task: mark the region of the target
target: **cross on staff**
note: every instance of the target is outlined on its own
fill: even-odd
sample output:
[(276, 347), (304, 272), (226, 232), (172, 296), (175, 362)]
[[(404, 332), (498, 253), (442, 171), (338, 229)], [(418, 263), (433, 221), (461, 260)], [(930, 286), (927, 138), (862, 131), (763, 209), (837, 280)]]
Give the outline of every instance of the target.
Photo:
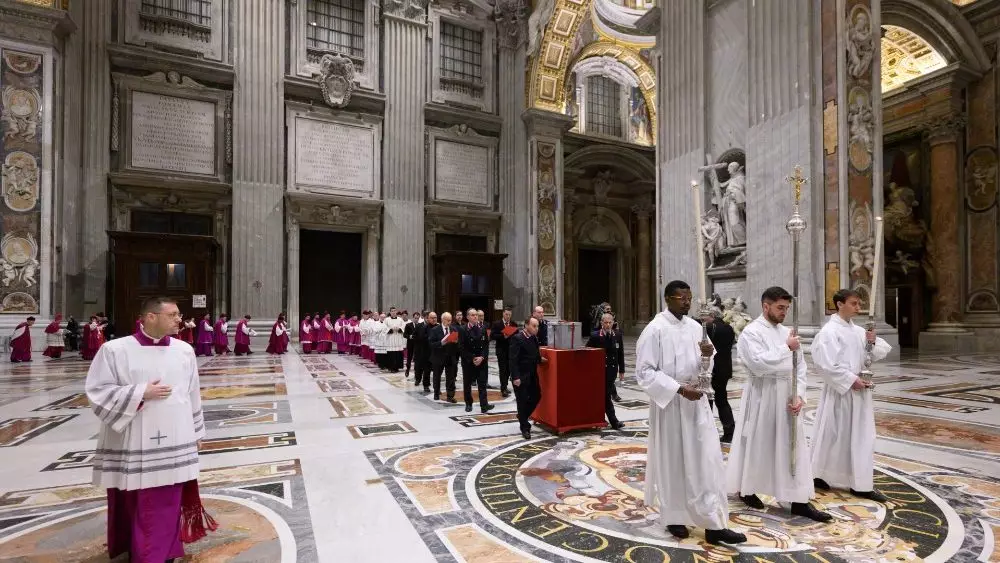
[[(801, 166), (796, 165), (793, 170), (793, 174), (785, 179), (793, 186), (794, 198), (792, 215), (786, 224), (786, 229), (792, 238), (792, 294), (793, 298), (792, 311), (792, 334), (797, 336), (799, 328), (798, 312), (800, 307), (798, 302), (799, 292), (799, 244), (801, 235), (807, 227), (806, 221), (801, 217), (799, 207), (801, 198), (802, 188), (808, 181), (803, 175)], [(792, 476), (796, 476), (797, 446), (797, 415), (790, 417), (790, 447), (791, 451), (790, 472)], [(790, 402), (797, 400), (799, 393), (797, 381), (797, 375), (801, 351), (795, 351), (792, 355), (791, 394)]]
[(803, 176), (801, 166), (794, 166), (793, 175), (785, 177), (785, 181), (793, 185), (793, 189), (795, 206), (798, 206), (801, 200), (802, 186), (808, 183), (808, 179)]

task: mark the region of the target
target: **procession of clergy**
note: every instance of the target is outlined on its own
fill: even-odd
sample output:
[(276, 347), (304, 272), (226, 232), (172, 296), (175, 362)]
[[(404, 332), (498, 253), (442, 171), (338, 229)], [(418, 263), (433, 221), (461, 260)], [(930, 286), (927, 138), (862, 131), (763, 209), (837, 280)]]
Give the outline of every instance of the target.
[[(798, 336), (782, 324), (793, 302), (790, 293), (779, 287), (768, 288), (761, 297), (762, 314), (740, 333), (736, 353), (749, 375), (726, 463), (709, 401), (698, 382), (702, 357), (714, 358), (715, 350), (701, 323), (688, 315), (692, 301), (690, 286), (674, 280), (665, 287), (666, 308), (643, 329), (636, 348), (636, 379), (651, 399), (644, 502), (659, 510), (659, 521), (675, 538), (688, 538), (690, 526), (704, 528), (707, 543), (745, 543), (746, 535), (727, 528), (730, 494), (736, 494), (749, 508), (763, 510), (772, 502), (788, 504), (791, 514), (826, 523), (834, 517), (812, 505), (816, 489), (841, 488), (878, 503), (887, 499), (872, 486), (875, 427), (870, 384), (860, 377), (867, 353), (877, 361), (890, 352), (889, 344), (852, 322), (862, 308), (859, 294), (843, 289), (834, 296), (836, 311), (812, 341), (812, 360), (824, 382), (810, 450), (801, 414), (805, 399), (807, 365)], [(199, 471), (198, 447), (206, 432), (201, 404), (196, 347), (205, 352), (205, 344), (190, 345), (195, 328), (205, 342), (228, 331), (224, 314), (214, 326), (204, 317), (200, 328), (192, 319), (184, 320), (173, 300), (158, 298), (144, 302), (133, 336), (105, 342), (97, 351), (86, 380), (86, 394), (102, 424), (93, 464), (95, 485), (108, 490), (108, 548), (110, 557), (129, 551), (133, 561), (163, 561), (184, 556), (183, 544), (195, 541), (218, 526), (201, 505), (197, 483)], [(311, 314), (303, 319), (299, 332), (304, 352), (355, 354), (393, 372), (401, 369), (407, 329), (406, 317), (391, 308), (388, 315), (364, 311), (362, 318)], [(511, 355), (510, 379), (516, 387), (522, 431), (538, 399), (537, 372), (541, 308), (513, 338), (520, 350), (535, 350), (528, 357)], [(273, 325), (269, 353), (287, 351), (288, 329), (282, 314)], [(484, 363), (465, 366), (478, 375), (480, 396), (485, 397)], [(237, 325), (238, 345), (248, 341), (247, 317)], [(443, 314), (447, 321), (437, 335), (445, 344), (452, 315)], [(15, 337), (26, 334), (34, 319), (29, 319), (15, 330)], [(472, 315), (469, 332), (483, 332)], [(612, 331), (608, 314), (602, 329)], [(467, 410), (471, 410), (471, 392), (466, 392)]]

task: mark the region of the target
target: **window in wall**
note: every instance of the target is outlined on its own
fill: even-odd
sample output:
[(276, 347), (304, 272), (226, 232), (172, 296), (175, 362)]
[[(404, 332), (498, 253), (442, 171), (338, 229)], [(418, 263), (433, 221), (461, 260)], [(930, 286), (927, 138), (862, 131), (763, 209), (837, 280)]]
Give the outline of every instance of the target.
[(621, 95), (621, 86), (613, 79), (603, 76), (591, 76), (587, 78), (586, 99), (586, 128), (588, 133), (592, 133), (617, 137), (623, 137)]
[(140, 12), (143, 15), (165, 20), (170, 20), (203, 27), (210, 29), (211, 22), (212, 0), (142, 0)]
[(484, 81), (482, 75), (483, 35), (482, 31), (462, 27), (442, 20), (440, 41), (441, 53), (441, 77), (446, 80), (452, 80), (475, 84), (480, 84)]
[(365, 0), (307, 0), (307, 48), (312, 50), (336, 52), (357, 59), (362, 59), (364, 55), (364, 28)]

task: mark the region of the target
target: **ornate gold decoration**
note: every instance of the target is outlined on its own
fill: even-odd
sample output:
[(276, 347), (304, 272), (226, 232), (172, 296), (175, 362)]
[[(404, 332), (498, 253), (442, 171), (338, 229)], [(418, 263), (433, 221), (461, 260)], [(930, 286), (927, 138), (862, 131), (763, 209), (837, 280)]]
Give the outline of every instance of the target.
[(836, 152), (839, 141), (839, 123), (838, 108), (836, 101), (830, 100), (826, 105), (824, 112), (824, 125), (823, 129), (824, 135), (824, 147), (826, 154), (832, 154)]
[(881, 40), (881, 90), (886, 92), (902, 86), (906, 83), (945, 66), (948, 62), (922, 38), (914, 33), (904, 28), (890, 25), (883, 25), (884, 34)]
[(656, 98), (656, 73), (650, 64), (635, 50), (621, 43), (615, 43), (608, 41), (597, 41), (586, 46), (580, 52), (566, 67), (567, 71), (564, 75), (563, 81), (556, 85), (564, 93), (564, 82), (569, 70), (573, 69), (579, 62), (592, 57), (608, 57), (616, 59), (630, 69), (637, 76), (650, 118), (651, 130), (655, 132), (657, 127)]

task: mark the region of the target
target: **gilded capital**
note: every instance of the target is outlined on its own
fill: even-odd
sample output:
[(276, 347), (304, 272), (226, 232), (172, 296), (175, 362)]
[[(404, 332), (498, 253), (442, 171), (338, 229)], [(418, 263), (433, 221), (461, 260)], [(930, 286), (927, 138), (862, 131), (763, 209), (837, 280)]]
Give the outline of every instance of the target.
[(932, 146), (937, 144), (946, 143), (953, 143), (957, 141), (959, 133), (963, 130), (967, 122), (967, 117), (963, 114), (948, 114), (931, 119), (925, 126), (924, 137)]

